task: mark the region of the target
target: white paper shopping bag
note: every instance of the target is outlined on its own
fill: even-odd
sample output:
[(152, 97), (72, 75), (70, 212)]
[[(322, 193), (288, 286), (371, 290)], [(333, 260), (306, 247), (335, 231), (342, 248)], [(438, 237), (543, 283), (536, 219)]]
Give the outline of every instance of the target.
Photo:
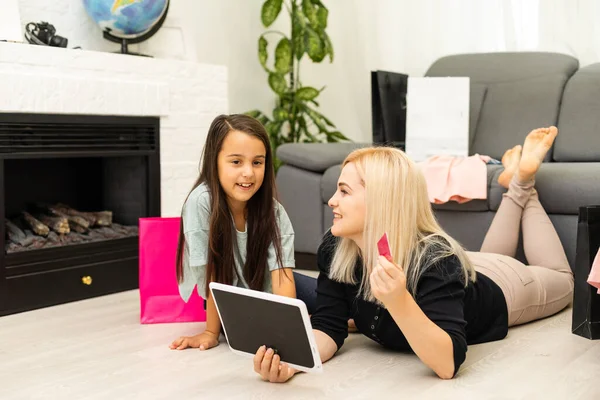
[(468, 156), (469, 146), (469, 91), (470, 79), (466, 77), (409, 77), (407, 88), (406, 143), (406, 153), (416, 162), (423, 161), (430, 157), (438, 155)]

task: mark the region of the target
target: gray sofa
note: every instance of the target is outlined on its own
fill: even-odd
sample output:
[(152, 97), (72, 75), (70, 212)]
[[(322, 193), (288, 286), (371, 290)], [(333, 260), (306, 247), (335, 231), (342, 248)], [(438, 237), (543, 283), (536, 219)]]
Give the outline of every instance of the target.
[[(441, 58), (431, 65), (425, 76), (469, 76), (471, 80), (470, 121), (470, 154), (478, 153), (500, 159), (505, 150), (522, 142), (527, 133), (537, 127), (556, 125), (560, 130), (552, 151), (538, 173), (536, 185), (541, 201), (549, 215), (563, 243), (570, 263), (574, 264), (575, 254), (578, 207), (583, 205), (600, 204), (600, 63), (580, 68), (578, 60), (566, 55), (551, 53), (488, 53), (456, 55)], [(323, 234), (332, 224), (332, 214), (326, 203), (335, 191), (341, 162), (350, 151), (371, 143), (348, 143), (314, 144), (295, 143), (280, 146), (276, 154), (285, 164), (279, 169), (277, 177), (278, 194), (291, 219), (296, 234), (295, 245), (298, 268), (316, 269), (314, 257)], [(441, 226), (469, 250), (478, 251), (488, 228), (498, 208), (505, 189), (498, 185), (497, 179), (502, 169), (502, 165), (488, 165), (488, 199), (471, 201), (463, 204), (452, 202), (433, 206)], [(521, 245), (517, 257), (525, 261)]]

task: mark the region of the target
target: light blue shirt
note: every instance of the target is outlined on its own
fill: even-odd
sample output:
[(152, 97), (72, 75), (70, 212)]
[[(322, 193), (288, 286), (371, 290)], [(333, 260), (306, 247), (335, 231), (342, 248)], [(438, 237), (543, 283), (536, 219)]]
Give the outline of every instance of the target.
[[(182, 217), (183, 221), (185, 240), (183, 263), (183, 281), (179, 286), (179, 293), (187, 303), (196, 285), (198, 293), (201, 297), (205, 297), (206, 270), (209, 248), (210, 210), (211, 204), (210, 191), (204, 182), (192, 191), (183, 207)], [(273, 244), (269, 246), (267, 263), (269, 272), (279, 268), (295, 268), (294, 249), (294, 233), (292, 225), (284, 208), (279, 202), (275, 201), (275, 212), (281, 236), (282, 258), (283, 265), (277, 265), (275, 248)], [(248, 284), (243, 277), (243, 267), (246, 261), (247, 241), (247, 225), (244, 233), (236, 230), (237, 244), (234, 248), (235, 267), (241, 279), (234, 274), (233, 285), (248, 288)], [(271, 273), (265, 273), (264, 291), (272, 293)]]

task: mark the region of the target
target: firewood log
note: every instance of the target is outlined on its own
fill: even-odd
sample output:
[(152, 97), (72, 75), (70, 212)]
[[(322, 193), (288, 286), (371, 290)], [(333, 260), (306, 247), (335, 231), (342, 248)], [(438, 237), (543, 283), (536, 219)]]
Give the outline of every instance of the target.
[(39, 249), (44, 247), (46, 242), (46, 238), (44, 238), (35, 234), (31, 231), (29, 230), (25, 230), (26, 238), (22, 246), (27, 248), (28, 249)]
[(37, 217), (38, 219), (49, 227), (56, 232), (60, 234), (66, 234), (70, 232), (69, 224), (67, 219), (63, 217), (55, 217), (42, 214), (38, 214)]
[(47, 210), (51, 213), (56, 216), (67, 218), (70, 224), (72, 223), (76, 224), (85, 229), (89, 228), (90, 224), (88, 220), (81, 216), (72, 214), (68, 214), (65, 209), (60, 208), (52, 206), (47, 206)]
[(59, 241), (59, 236), (54, 232), (50, 232), (47, 239), (48, 239), (49, 242), (54, 243), (58, 243)]
[(79, 233), (85, 233), (89, 230), (87, 228), (83, 226), (69, 220), (69, 226), (70, 230)]
[(68, 215), (77, 216), (85, 219), (88, 223), (88, 227), (95, 226), (97, 218), (93, 213), (83, 212), (78, 211), (74, 209), (67, 205), (61, 203), (57, 203), (54, 207), (64, 213)]
[(14, 223), (7, 219), (5, 219), (6, 230), (9, 240), (16, 244), (20, 244), (26, 237), (25, 233), (16, 225)]
[(44, 223), (27, 212), (23, 211), (22, 214), (25, 221), (32, 229), (35, 234), (42, 236), (47, 236), (50, 230), (48, 226)]
[(98, 212), (93, 212), (92, 214), (97, 218), (96, 225), (99, 226), (110, 226), (112, 223), (112, 211), (100, 211)]

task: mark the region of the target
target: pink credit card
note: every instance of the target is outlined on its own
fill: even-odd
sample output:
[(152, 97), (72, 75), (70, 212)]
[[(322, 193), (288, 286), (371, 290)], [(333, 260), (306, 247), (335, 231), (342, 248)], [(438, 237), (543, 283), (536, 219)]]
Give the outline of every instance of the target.
[(388, 238), (387, 237), (387, 233), (384, 233), (380, 240), (377, 243), (378, 250), (380, 255), (385, 257), (389, 260), (391, 261), (392, 259), (392, 255), (389, 246)]

